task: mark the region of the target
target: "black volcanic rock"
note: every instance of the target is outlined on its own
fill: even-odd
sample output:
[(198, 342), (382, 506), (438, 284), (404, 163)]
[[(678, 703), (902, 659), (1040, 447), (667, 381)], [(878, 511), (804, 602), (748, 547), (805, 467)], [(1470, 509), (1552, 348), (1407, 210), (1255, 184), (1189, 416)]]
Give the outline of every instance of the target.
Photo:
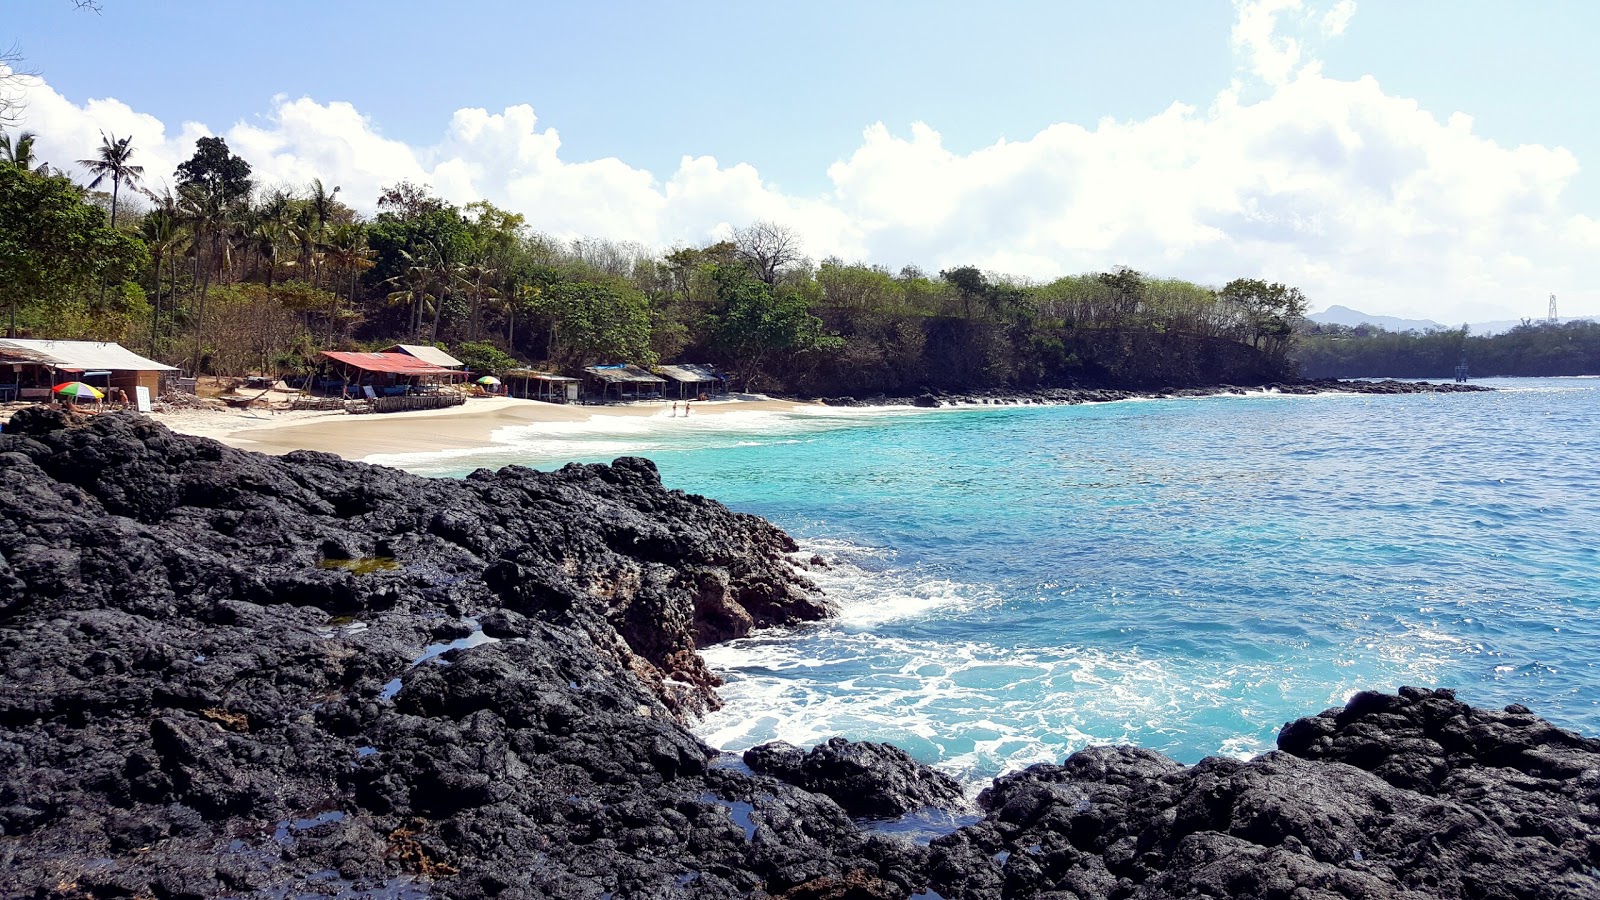
[[(516, 467), (438, 481), (309, 452), (271, 458), (176, 434), (131, 413), (82, 420), (54, 412), (22, 413), (0, 439), (0, 885), (0, 896), (189, 897), (322, 894), (455, 897), (750, 896), (820, 884), (869, 883), (904, 897), (926, 851), (862, 834), (835, 803), (759, 776), (709, 768), (711, 753), (674, 715), (713, 706), (715, 681), (694, 650), (703, 642), (825, 616), (829, 606), (787, 560), (794, 543), (769, 523), (663, 487), (644, 459), (540, 473)], [(809, 845), (769, 837), (800, 822)]]
[(1135, 747), (1094, 747), (1075, 754), (1060, 766), (1040, 765), (1000, 779), (979, 798), (988, 813), (982, 823), (933, 841), (932, 880), (948, 898), (1026, 897), (1435, 898), (1595, 898), (1600, 890), (1600, 743), (1565, 732), (1521, 710), (1487, 712), (1456, 702), (1450, 692), (1403, 689), (1399, 695), (1358, 694), (1346, 708), (1289, 723), (1280, 736), (1281, 749), (1247, 762), (1214, 757), (1189, 768)]
[(1600, 898), (1600, 743), (1558, 729), (1522, 708), (1477, 710), (1442, 690), (1358, 695), (1345, 707), (1285, 725), (1278, 750), (1253, 760), (1209, 759), (1189, 768), (1138, 748), (1094, 748), (999, 779), (980, 798), (984, 818), (922, 846), (852, 820), (960, 797), (952, 783), (885, 745), (832, 741), (812, 750), (766, 746), (750, 762), (795, 784), (719, 760), (680, 720), (717, 702), (697, 647), (760, 627), (818, 619), (829, 607), (789, 561), (794, 543), (770, 524), (664, 487), (643, 459), (542, 473), (514, 467), (447, 482), (302, 452), (275, 459), (176, 434), (131, 413), (76, 419), (45, 411), (18, 414), (0, 440), (0, 897), (24, 897), (753, 898), (902, 900), (928, 888), (947, 898)]
[(854, 817), (893, 818), (923, 807), (957, 808), (965, 804), (963, 789), (954, 779), (918, 762), (901, 749), (881, 743), (849, 741), (837, 736), (807, 752), (785, 742), (772, 742), (744, 751), (743, 760), (753, 770), (832, 798)]

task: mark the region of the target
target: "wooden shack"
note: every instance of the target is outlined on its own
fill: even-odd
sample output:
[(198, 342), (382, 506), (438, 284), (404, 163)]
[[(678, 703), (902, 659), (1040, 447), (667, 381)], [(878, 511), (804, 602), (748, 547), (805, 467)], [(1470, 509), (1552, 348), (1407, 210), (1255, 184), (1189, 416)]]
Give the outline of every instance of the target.
[(137, 387), (145, 387), (153, 398), (163, 393), (164, 381), (172, 378), (177, 368), (140, 356), (114, 342), (80, 341), (10, 338), (0, 340), (0, 399), (27, 399), (50, 400), (52, 386), (64, 381), (80, 381), (110, 393), (113, 388), (121, 388), (130, 399), (135, 397)]
[(660, 399), (667, 380), (638, 366), (629, 364), (608, 364), (585, 367), (583, 371), (590, 384), (586, 393), (598, 402), (650, 399)]
[(502, 373), (508, 396), (554, 403), (577, 402), (580, 379), (529, 369), (512, 369)]
[(669, 380), (668, 391), (676, 393), (676, 399), (689, 400), (726, 393), (726, 378), (709, 367), (701, 364), (687, 363), (656, 366), (653, 371)]

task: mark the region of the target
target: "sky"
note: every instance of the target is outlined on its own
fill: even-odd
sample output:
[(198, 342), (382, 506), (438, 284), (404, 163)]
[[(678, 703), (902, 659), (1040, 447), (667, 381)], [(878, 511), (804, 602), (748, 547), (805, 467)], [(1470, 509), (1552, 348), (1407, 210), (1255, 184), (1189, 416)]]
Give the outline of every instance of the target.
[(1121, 266), (1216, 286), (1241, 276), (1296, 284), (1318, 309), (1330, 305), (1449, 323), (1543, 316), (1553, 292), (1564, 316), (1600, 314), (1600, 119), (1591, 111), (1600, 65), (1589, 38), (1600, 32), (1600, 4), (1559, 0), (1516, 5), (1480, 0), (1189, 0), (1106, 2), (816, 2), (792, 4), (354, 0), (226, 6), (200, 0), (102, 0), (100, 13), (77, 11), (69, 0), (6, 0), (0, 47), (14, 45), (39, 77), (28, 89), (25, 128), (38, 133), (39, 156), (62, 168), (93, 153), (102, 131), (131, 136), (150, 183), (159, 188), (202, 135), (222, 135), (268, 185), (338, 184), (340, 199), (370, 214), (381, 186), (411, 178), (459, 204), (483, 199), (524, 214), (533, 227), (557, 236), (613, 238), (658, 247), (705, 243), (759, 219), (795, 228), (810, 256), (934, 270), (966, 264), (1033, 281)]

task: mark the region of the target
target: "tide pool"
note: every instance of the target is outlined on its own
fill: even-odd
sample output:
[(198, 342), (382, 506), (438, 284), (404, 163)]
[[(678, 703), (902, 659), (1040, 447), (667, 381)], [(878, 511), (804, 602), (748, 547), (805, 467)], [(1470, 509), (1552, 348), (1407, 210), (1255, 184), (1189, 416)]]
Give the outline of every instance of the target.
[(1134, 742), (1190, 763), (1211, 754), (1251, 755), (1269, 749), (1283, 722), (1340, 703), (1356, 689), (1449, 686), (1474, 705), (1525, 704), (1558, 724), (1600, 735), (1600, 474), (1600, 383), (1592, 379), (1504, 379), (1494, 394), (1296, 397), (1265, 395), (1075, 406), (908, 410), (809, 409), (801, 412), (616, 420), (510, 430), (492, 451), (380, 460), (436, 476), (513, 463), (544, 468), (629, 454), (653, 458), (667, 483), (773, 520), (832, 565), (814, 577), (843, 608), (838, 621), (712, 647), (705, 656), (726, 678), (725, 707), (698, 728), (708, 743), (735, 751), (777, 737), (805, 746), (833, 735), (894, 742), (926, 761), (976, 780), (1037, 761), (1055, 761), (1091, 742)]

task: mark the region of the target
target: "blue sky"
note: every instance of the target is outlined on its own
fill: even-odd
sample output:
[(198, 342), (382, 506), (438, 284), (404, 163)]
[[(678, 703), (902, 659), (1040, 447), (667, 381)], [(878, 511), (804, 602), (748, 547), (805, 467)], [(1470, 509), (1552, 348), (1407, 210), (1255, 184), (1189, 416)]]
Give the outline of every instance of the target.
[[(1123, 264), (1201, 281), (1256, 273), (1305, 285), (1315, 302), (1444, 319), (1507, 317), (1557, 291), (1573, 313), (1600, 311), (1590, 227), (1600, 212), (1600, 127), (1588, 109), (1600, 70), (1590, 39), (1600, 32), (1600, 3), (1383, 2), (865, 3), (762, 4), (282, 2), (246, 14), (209, 3), (106, 0), (101, 15), (74, 11), (66, 0), (33, 0), (10, 5), (0, 44), (13, 39), (44, 81), (26, 126), (41, 132), (47, 158), (88, 155), (76, 146), (101, 127), (137, 131), (149, 164), (169, 170), (198, 131), (225, 134), (266, 176), (292, 183), (314, 169), (362, 207), (385, 179), (412, 175), (460, 201), (481, 197), (519, 209), (544, 230), (665, 244), (698, 241), (755, 218), (782, 219), (805, 233), (813, 254), (932, 268), (966, 261), (1034, 278)], [(1211, 148), (1183, 160), (1167, 159), (1174, 143)], [(1327, 157), (1327, 185), (1304, 161)], [(1183, 123), (1162, 119), (1175, 103), (1189, 108)], [(487, 120), (462, 121), (461, 109), (484, 109)], [(1406, 118), (1406, 103), (1438, 126)], [(1128, 214), (1104, 211), (1127, 196)], [(684, 157), (715, 159), (689, 169)]]

